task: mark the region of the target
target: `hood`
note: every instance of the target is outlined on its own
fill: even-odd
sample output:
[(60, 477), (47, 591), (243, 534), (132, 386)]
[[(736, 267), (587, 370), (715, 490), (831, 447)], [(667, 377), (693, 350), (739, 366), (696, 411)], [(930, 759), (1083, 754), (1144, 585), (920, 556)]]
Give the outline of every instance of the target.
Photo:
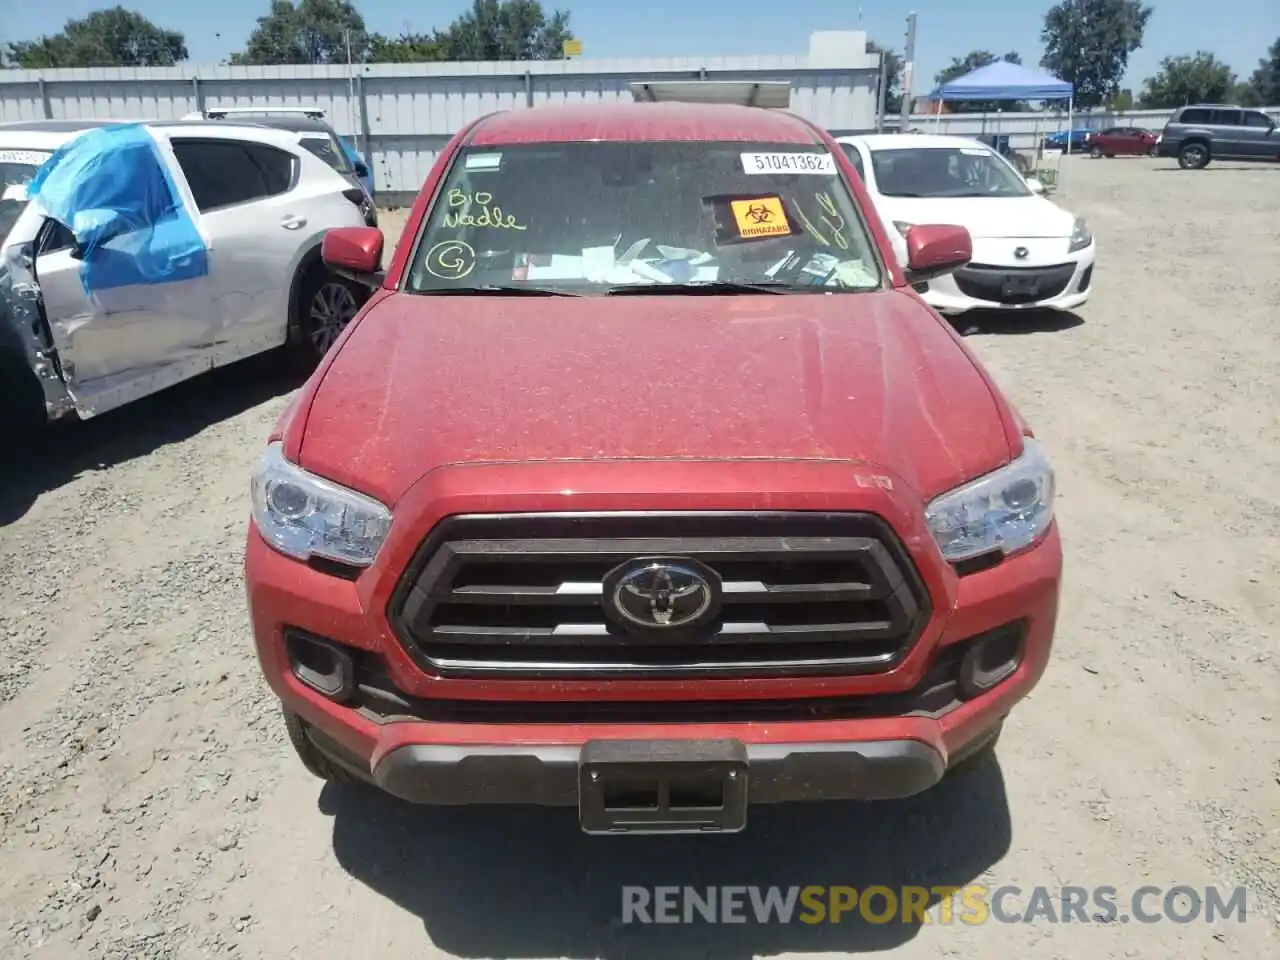
[(424, 474), (441, 466), (478, 463), (618, 459), (823, 459), (860, 461), (884, 466), (926, 498), (1009, 461), (1010, 452), (999, 405), (973, 360), (940, 320), (908, 292), (883, 291), (846, 295), (539, 298), (387, 296), (360, 318), (317, 385), (298, 454), (302, 467), (393, 504)]
[(877, 205), (881, 208), (881, 215), (890, 227), (893, 220), (915, 224), (934, 223), (950, 223), (965, 226), (974, 239), (997, 239), (1068, 238), (1073, 231), (1075, 216), (1039, 195), (1011, 198), (966, 198), (948, 199), (883, 197)]

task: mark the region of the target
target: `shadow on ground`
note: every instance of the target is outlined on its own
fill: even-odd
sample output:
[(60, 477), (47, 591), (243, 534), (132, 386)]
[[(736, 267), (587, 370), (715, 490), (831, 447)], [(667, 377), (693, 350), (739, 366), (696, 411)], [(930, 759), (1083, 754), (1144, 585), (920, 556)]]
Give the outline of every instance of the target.
[(327, 784), (318, 800), (322, 813), (332, 816), (336, 859), (351, 876), (422, 920), (427, 938), (441, 951), (464, 958), (639, 958), (737, 960), (789, 952), (855, 953), (891, 950), (917, 935), (918, 923), (895, 922), (870, 924), (851, 912), (838, 923), (705, 923), (649, 925), (622, 922), (623, 886), (767, 886), (847, 885), (859, 890), (875, 885), (958, 886), (970, 883), (1006, 853), (1012, 834), (1002, 775), (995, 757), (989, 756), (925, 794), (896, 803), (832, 803), (753, 807), (746, 833), (730, 836), (631, 838), (591, 838), (579, 832), (575, 811), (524, 808), (428, 808), (411, 806), (364, 786)]
[(995, 310), (974, 310), (951, 319), (951, 323), (962, 336), (1055, 333), (1072, 329), (1083, 324), (1084, 320), (1076, 313), (1051, 310), (1005, 311)]
[(304, 378), (282, 373), (282, 365), (278, 357), (264, 355), (199, 377), (119, 409), (83, 422), (72, 420), (51, 425), (32, 440), (20, 444), (7, 440), (0, 451), (0, 527), (21, 519), (40, 495), (58, 488), (87, 471), (105, 469), (149, 453), (161, 447), (190, 438), (203, 429), (298, 387)]
[(1155, 168), (1153, 172), (1172, 172), (1185, 174), (1191, 176), (1211, 172), (1235, 172), (1257, 170), (1266, 170), (1272, 172), (1280, 172), (1280, 163), (1273, 161), (1252, 163), (1239, 161), (1233, 162), (1221, 161), (1197, 170), (1184, 170), (1177, 166), (1161, 167)]

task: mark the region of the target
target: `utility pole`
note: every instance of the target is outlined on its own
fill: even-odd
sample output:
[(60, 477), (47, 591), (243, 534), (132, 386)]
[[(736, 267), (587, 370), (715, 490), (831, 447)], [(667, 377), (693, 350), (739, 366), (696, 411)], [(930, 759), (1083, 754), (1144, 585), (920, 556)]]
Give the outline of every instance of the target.
[(355, 124), (355, 102), (356, 98), (354, 65), (352, 56), (351, 39), (351, 33), (348, 28), (344, 33), (348, 74), (348, 127), (353, 143), (357, 136)]
[(887, 94), (889, 84), (887, 56), (883, 51), (880, 55), (879, 77), (877, 93), (876, 118), (876, 129), (877, 133), (883, 133), (885, 129)]
[(913, 78), (917, 14), (913, 11), (908, 14), (904, 47), (903, 72), (901, 87), (901, 107), (899, 133), (905, 133), (909, 129), (912, 103), (912, 82)]

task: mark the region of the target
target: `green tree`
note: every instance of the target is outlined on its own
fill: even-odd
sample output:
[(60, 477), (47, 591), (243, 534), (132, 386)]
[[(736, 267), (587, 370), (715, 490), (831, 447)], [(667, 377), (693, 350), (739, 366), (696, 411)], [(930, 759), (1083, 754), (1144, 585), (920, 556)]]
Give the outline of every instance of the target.
[(1135, 99), (1130, 89), (1126, 88), (1120, 90), (1106, 101), (1105, 105), (1109, 110), (1118, 111), (1128, 111), (1134, 109), (1135, 103)]
[(899, 114), (901, 109), (901, 88), (903, 61), (900, 55), (894, 50), (882, 47), (874, 42), (868, 42), (866, 48), (868, 53), (880, 54), (884, 57), (886, 82), (885, 110), (886, 114), (893, 115)]
[(439, 61), (443, 58), (441, 46), (433, 35), (416, 33), (406, 30), (394, 38), (379, 34), (370, 35), (365, 61), (369, 63), (405, 63)]
[(1236, 83), (1229, 101), (1244, 107), (1263, 107), (1271, 105), (1258, 96), (1257, 92), (1252, 83), (1248, 81)]
[(8, 44), (1, 59), (11, 66), (29, 69), (51, 69), (72, 67), (125, 66), (145, 67), (169, 66), (187, 59), (188, 53), (183, 34), (161, 28), (139, 13), (118, 6), (92, 12), (80, 20), (69, 19), (60, 33)]
[(1141, 97), (1142, 107), (1150, 109), (1173, 108), (1193, 103), (1211, 103), (1228, 101), (1235, 94), (1236, 78), (1228, 65), (1220, 61), (1211, 52), (1200, 50), (1194, 54), (1164, 57), (1157, 73), (1144, 81)]
[(1247, 84), (1248, 89), (1243, 92), (1248, 101), (1246, 105), (1261, 106), (1273, 106), (1280, 105), (1280, 37), (1269, 48), (1265, 57), (1259, 61), (1259, 66), (1252, 74)]
[(229, 62), (238, 65), (324, 64), (345, 63), (348, 57), (348, 42), (352, 61), (364, 61), (371, 41), (362, 16), (348, 0), (271, 0), (269, 13), (259, 18), (243, 52), (232, 55)]
[[(1020, 54), (1013, 52), (1009, 52), (999, 57), (986, 50), (976, 50), (961, 58), (953, 58), (952, 63), (935, 75), (935, 85), (939, 86), (960, 78), (974, 71), (1000, 61), (1015, 64), (1021, 64)], [(994, 112), (1001, 110), (1008, 112), (1024, 109), (1022, 104), (1009, 101), (948, 101), (947, 106), (954, 113)]]
[(569, 12), (558, 10), (548, 15), (537, 0), (473, 0), (472, 8), (457, 18), (443, 31), (437, 31), (433, 39), (440, 47), (443, 59), (454, 61), (490, 61), (563, 59), (563, 41), (574, 38), (569, 28)]
[(1046, 50), (1040, 64), (1060, 78), (1073, 84), (1076, 107), (1095, 108), (1119, 92), (1121, 80), (1127, 68), (1128, 57), (1142, 45), (1144, 31), (1154, 9), (1137, 0), (1062, 0), (1046, 13), (1041, 38)]

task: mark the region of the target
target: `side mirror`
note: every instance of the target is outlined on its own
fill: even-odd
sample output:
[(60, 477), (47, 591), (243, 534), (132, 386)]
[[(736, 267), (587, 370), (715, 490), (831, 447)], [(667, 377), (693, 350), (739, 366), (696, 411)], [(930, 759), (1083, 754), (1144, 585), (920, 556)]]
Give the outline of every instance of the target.
[(1045, 186), (1040, 180), (1034, 177), (1026, 177), (1026, 184), (1033, 194), (1042, 195), (1045, 193)]
[(370, 172), (368, 165), (362, 160), (357, 159), (353, 163), (353, 169), (357, 176), (361, 178), (365, 178), (369, 176)]
[(381, 285), (384, 278), (381, 268), (384, 239), (380, 229), (369, 227), (343, 227), (331, 229), (326, 233), (322, 242), (321, 255), (324, 264), (335, 272), (361, 284), (375, 289)]
[(940, 224), (911, 226), (905, 233), (908, 262), (905, 271), (907, 282), (915, 285), (949, 273), (967, 264), (972, 259), (972, 240), (968, 230), (961, 226)]

